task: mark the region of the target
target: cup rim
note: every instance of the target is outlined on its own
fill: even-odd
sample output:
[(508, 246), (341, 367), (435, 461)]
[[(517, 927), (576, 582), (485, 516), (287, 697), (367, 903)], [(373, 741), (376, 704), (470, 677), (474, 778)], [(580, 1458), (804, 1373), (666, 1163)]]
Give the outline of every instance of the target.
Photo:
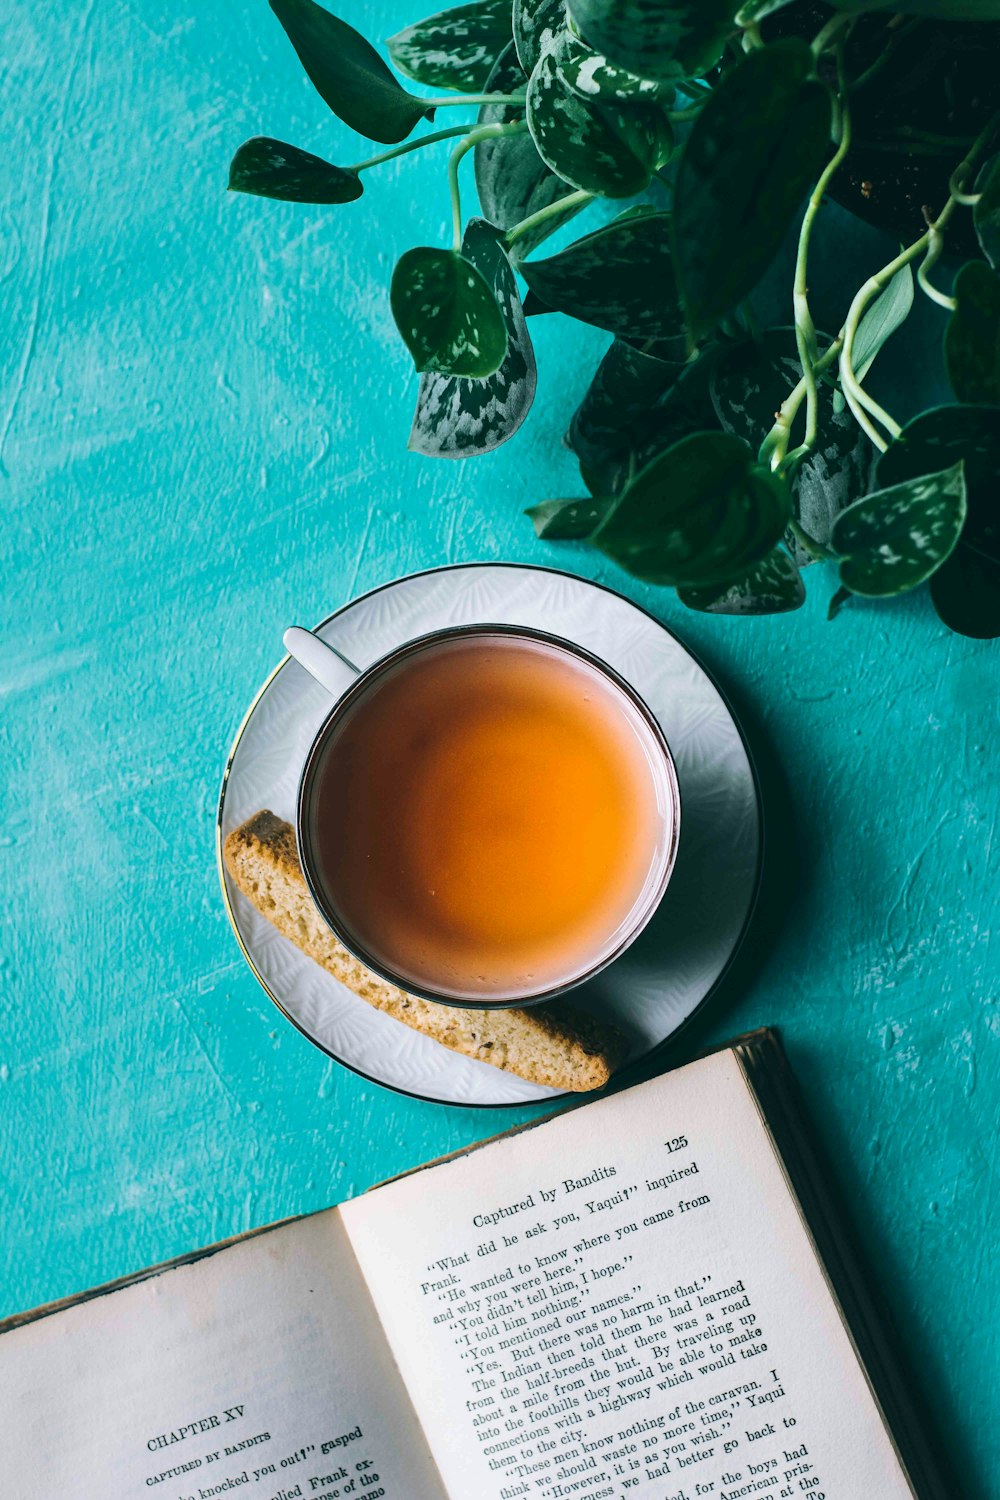
[[(676, 865), (681, 825), (681, 795), (675, 760), (660, 723), (635, 687), (599, 656), (575, 642), (535, 627), (484, 621), (439, 628), (404, 641), (364, 668), (327, 713), (315, 734), (301, 769), (296, 798), (295, 835), (301, 869), (311, 896), (324, 922), (351, 956), (383, 980), (420, 999), (462, 1009), (495, 1010), (528, 1008), (559, 998), (595, 977), (619, 958), (645, 929), (663, 899)], [(372, 681), (404, 658), (444, 641), (468, 637), (498, 635), (539, 642), (564, 651), (596, 669), (622, 692), (640, 715), (658, 747), (664, 768), (671, 820), (669, 843), (656, 887), (649, 894), (637, 918), (616, 945), (583, 972), (562, 983), (530, 995), (487, 999), (452, 995), (414, 984), (369, 953), (353, 934), (346, 931), (326, 897), (313, 862), (306, 833), (305, 805), (312, 779), (328, 739), (342, 715), (371, 686)]]

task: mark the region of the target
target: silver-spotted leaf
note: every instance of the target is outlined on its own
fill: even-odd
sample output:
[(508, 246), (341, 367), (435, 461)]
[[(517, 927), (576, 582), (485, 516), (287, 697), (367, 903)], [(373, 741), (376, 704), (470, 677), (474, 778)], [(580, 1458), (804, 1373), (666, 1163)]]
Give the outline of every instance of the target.
[(482, 89), (499, 55), (512, 40), (510, 0), (469, 0), (464, 4), (439, 12), (409, 26), (389, 38), (387, 44), (391, 60), (399, 71), (428, 86), (470, 92)]
[(565, 0), (513, 0), (512, 9), (513, 35), (517, 56), (524, 74), (530, 76), (545, 50), (552, 45), (565, 28), (566, 18)]
[(930, 579), (930, 593), (936, 609), (943, 622), (958, 633), (976, 638), (1000, 637), (1000, 407), (964, 405), (935, 408), (914, 417), (879, 460), (876, 479), (883, 487), (964, 460), (967, 507), (966, 522), (954, 552)]
[(669, 248), (669, 215), (662, 213), (622, 216), (544, 260), (521, 262), (520, 270), (532, 292), (550, 309), (559, 311), (627, 339), (668, 338), (680, 332), (681, 320)]
[(754, 463), (750, 448), (735, 437), (715, 431), (687, 436), (660, 455), (630, 482), (591, 538), (593, 544), (629, 572), (649, 582), (677, 586), (700, 586), (733, 581), (773, 550), (785, 530), (790, 512), (790, 495), (783, 481)]
[(1000, 276), (982, 261), (973, 261), (960, 268), (953, 291), (958, 304), (950, 319), (945, 334), (945, 358), (949, 380), (956, 397), (962, 402), (1000, 404)]
[(751, 291), (773, 260), (800, 204), (830, 153), (831, 106), (828, 91), (813, 75), (813, 54), (806, 43), (790, 37), (752, 52), (725, 75), (703, 107), (680, 154), (675, 192), (673, 230), (677, 276), (692, 337), (700, 340)]
[(562, 73), (563, 47), (559, 42), (547, 49), (532, 72), (527, 89), (527, 123), (539, 154), (551, 169), (572, 186), (599, 195), (614, 198), (632, 197), (647, 186), (654, 169), (669, 158), (672, 148), (672, 131), (665, 112), (655, 105), (643, 103), (601, 103), (577, 94)]
[(538, 538), (551, 541), (577, 541), (587, 539), (603, 519), (611, 505), (611, 500), (589, 497), (585, 499), (561, 499), (546, 501), (527, 509), (526, 514), (532, 519)]
[(699, 587), (681, 587), (677, 590), (679, 601), (693, 610), (722, 615), (755, 616), (793, 611), (804, 603), (805, 591), (798, 567), (786, 551), (778, 547), (758, 562), (744, 575), (733, 582)]
[(299, 203), (334, 204), (354, 201), (362, 196), (363, 188), (357, 172), (335, 166), (312, 154), (287, 143), (269, 137), (255, 137), (240, 145), (230, 164), (228, 190)]
[(411, 450), (430, 456), (459, 459), (491, 451), (508, 439), (520, 426), (530, 408), (536, 388), (536, 363), (521, 308), (516, 281), (495, 227), (475, 217), (466, 226), (462, 249), (463, 256), (475, 266), (492, 290), (507, 328), (507, 349), (500, 366), (490, 375), (479, 379), (427, 372), (421, 376), (415, 413), (408, 445)]
[[(481, 208), (486, 218), (500, 229), (507, 230), (568, 194), (569, 189), (564, 180), (552, 172), (540, 156), (530, 134), (523, 133), (495, 140), (483, 140), (475, 147), (475, 178)], [(486, 83), (486, 92), (506, 94), (523, 87), (525, 81), (512, 43), (500, 56)], [(567, 211), (551, 215), (533, 230), (529, 230), (518, 238), (513, 249), (514, 258), (522, 257), (580, 210), (578, 204)], [(502, 105), (484, 105), (479, 112), (479, 123), (508, 123), (523, 116), (523, 107), (509, 108)]]
[(419, 246), (404, 253), (394, 268), (390, 296), (393, 317), (419, 372), (432, 371), (458, 376), (486, 377), (498, 369), (507, 350), (507, 327), (493, 291), (475, 265), (459, 252)]
[(583, 467), (596, 477), (606, 470), (605, 493), (613, 493), (615, 488), (612, 476), (627, 465), (628, 457), (640, 443), (650, 416), (659, 408), (685, 367), (682, 351), (669, 350), (678, 357), (667, 358), (618, 337), (604, 356), (570, 425), (568, 441)]
[(966, 515), (966, 489), (962, 461), (944, 470), (916, 477), (864, 497), (841, 514), (834, 525), (831, 542), (840, 559), (840, 582), (852, 592), (868, 597), (891, 597), (907, 591), (928, 579), (950, 556), (959, 538)]
[(311, 0), (270, 0), (271, 7), (289, 38), (311, 82), (331, 110), (346, 124), (372, 140), (392, 145), (404, 139), (422, 118), (433, 113), (433, 106), (404, 89), (378, 54), (361, 34)]
[(709, 70), (719, 60), (727, 36), (733, 29), (737, 0), (569, 0), (569, 12), (586, 41), (614, 62), (634, 72), (669, 81), (695, 77)]
[(672, 85), (665, 85), (660, 81), (644, 77), (623, 68), (589, 46), (578, 36), (566, 31), (553, 46), (558, 53), (561, 74), (568, 87), (583, 98), (605, 101), (628, 100), (662, 101), (669, 104), (675, 91)]
[[(601, 423), (590, 426), (586, 459), (581, 458), (581, 474), (590, 493), (616, 496), (658, 456), (691, 434), (718, 429), (710, 394), (711, 371), (720, 349), (710, 347), (695, 362), (678, 363), (684, 350), (684, 339), (642, 342), (641, 352), (659, 368), (651, 371), (648, 362), (633, 383), (627, 366), (621, 364), (598, 408)], [(596, 377), (591, 390), (596, 390), (601, 382)], [(658, 398), (655, 387), (658, 380), (661, 392)]]
[[(759, 337), (725, 346), (716, 360), (711, 379), (711, 396), (722, 428), (756, 447), (772, 425), (775, 411), (799, 379), (801, 372), (793, 328), (766, 329)], [(797, 467), (791, 482), (794, 515), (814, 540), (827, 545), (836, 515), (869, 490), (874, 449), (849, 412), (835, 413), (831, 388), (821, 385), (819, 393), (819, 435), (813, 452)], [(785, 540), (800, 568), (814, 560), (791, 535)], [(820, 335), (821, 347), (830, 341)], [(799, 434), (793, 431), (793, 447)]]
[(983, 253), (995, 270), (1000, 268), (1000, 153), (986, 162), (978, 178), (975, 190), (981, 195), (973, 210), (974, 227)]

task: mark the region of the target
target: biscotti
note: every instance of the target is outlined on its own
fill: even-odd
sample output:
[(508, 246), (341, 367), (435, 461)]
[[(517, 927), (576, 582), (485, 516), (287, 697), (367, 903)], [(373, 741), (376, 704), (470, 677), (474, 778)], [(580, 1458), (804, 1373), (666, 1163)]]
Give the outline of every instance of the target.
[(289, 941), (372, 1006), (457, 1052), (511, 1072), (531, 1082), (566, 1091), (587, 1092), (604, 1086), (624, 1057), (626, 1042), (619, 1032), (560, 1001), (523, 1009), (477, 1009), (448, 1006), (412, 996), (371, 972), (344, 948), (317, 912), (300, 867), (293, 826), (264, 809), (227, 835), (223, 852), (227, 870), (245, 896)]

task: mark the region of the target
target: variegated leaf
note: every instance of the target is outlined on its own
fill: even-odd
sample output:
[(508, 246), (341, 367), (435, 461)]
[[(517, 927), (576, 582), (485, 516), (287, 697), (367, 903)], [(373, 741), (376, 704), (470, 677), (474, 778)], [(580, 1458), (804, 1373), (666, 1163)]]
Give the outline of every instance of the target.
[(669, 214), (651, 212), (623, 215), (545, 260), (521, 262), (520, 269), (530, 289), (551, 309), (562, 312), (628, 339), (670, 338), (681, 330), (681, 318), (674, 281), (669, 245)]
[(409, 442), (410, 449), (434, 457), (463, 458), (490, 451), (508, 439), (523, 422), (532, 403), (536, 386), (536, 368), (531, 342), (521, 309), (516, 282), (495, 228), (476, 217), (468, 222), (463, 241), (463, 256), (474, 265), (492, 289), (507, 328), (507, 351), (497, 371), (482, 380), (428, 373), (422, 376)]
[(448, 375), (484, 378), (498, 369), (507, 350), (507, 328), (493, 291), (474, 264), (458, 252), (430, 247), (418, 247), (405, 252), (396, 265), (392, 279), (390, 299), (394, 319), (419, 371), (433, 371)]
[(600, 103), (577, 94), (562, 72), (564, 49), (562, 40), (547, 49), (532, 72), (527, 91), (527, 122), (539, 154), (551, 169), (573, 186), (598, 195), (614, 198), (630, 197), (642, 191), (648, 184), (653, 170), (671, 156), (673, 134), (664, 111), (649, 103)]
[(497, 58), (512, 39), (510, 0), (470, 0), (465, 4), (442, 11), (405, 28), (388, 39), (387, 45), (392, 62), (399, 71), (428, 86), (470, 92), (483, 88)]
[(752, 616), (788, 612), (801, 607), (805, 599), (805, 591), (798, 567), (781, 547), (775, 549), (740, 578), (730, 583), (699, 587), (679, 587), (677, 592), (679, 600), (692, 610), (723, 615)]
[[(539, 155), (530, 134), (524, 133), (498, 139), (481, 141), (475, 148), (475, 175), (480, 204), (484, 215), (494, 225), (507, 230), (568, 194), (570, 190), (566, 182), (549, 168)], [(500, 56), (486, 83), (486, 92), (505, 94), (524, 86), (525, 81), (512, 43)], [(514, 247), (514, 258), (522, 257), (580, 210), (578, 204), (567, 211), (549, 216), (535, 230), (529, 230), (519, 237)], [(523, 106), (484, 105), (479, 112), (479, 123), (508, 123), (524, 116)]]
[(840, 558), (840, 581), (854, 593), (869, 597), (890, 597), (906, 591), (925, 581), (948, 559), (958, 541), (966, 515), (966, 489), (962, 460), (946, 470), (911, 479), (860, 499), (837, 518), (830, 542)]

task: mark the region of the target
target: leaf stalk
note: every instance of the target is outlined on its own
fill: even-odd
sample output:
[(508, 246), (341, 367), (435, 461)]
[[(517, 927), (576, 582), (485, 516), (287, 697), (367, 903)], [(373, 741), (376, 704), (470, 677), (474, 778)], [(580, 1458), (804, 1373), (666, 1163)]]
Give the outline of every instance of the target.
[(510, 228), (505, 234), (505, 243), (509, 248), (526, 233), (532, 230), (553, 216), (576, 206), (582, 206), (593, 199), (594, 195), (586, 190), (579, 189), (538, 210)]
[(460, 106), (505, 105), (509, 107), (524, 106), (526, 95), (525, 89), (508, 94), (496, 93), (454, 95), (426, 99), (427, 109), (435, 109), (450, 106)]
[(506, 123), (485, 124), (472, 129), (452, 152), (448, 163), (448, 179), (452, 210), (453, 232), (453, 248), (457, 253), (461, 250), (463, 238), (461, 203), (458, 170), (463, 157), (482, 141), (522, 132), (528, 128), (524, 120)]
[(431, 133), (403, 143), (344, 169), (356, 173), (368, 170), (387, 161), (418, 150), (443, 140), (465, 134), (472, 126), (471, 121)]
[[(832, 179), (850, 149), (851, 139), (851, 118), (847, 98), (842, 45), (837, 46), (838, 89), (838, 114), (836, 125), (839, 139), (835, 152), (821, 174), (809, 198), (800, 230), (793, 286), (793, 308), (796, 342), (804, 379), (807, 408), (803, 446), (809, 451), (815, 442), (818, 428), (818, 391), (814, 366), (818, 351), (816, 332), (808, 301), (808, 255), (813, 224)], [(843, 18), (837, 17), (823, 30), (832, 33), (833, 23)]]

